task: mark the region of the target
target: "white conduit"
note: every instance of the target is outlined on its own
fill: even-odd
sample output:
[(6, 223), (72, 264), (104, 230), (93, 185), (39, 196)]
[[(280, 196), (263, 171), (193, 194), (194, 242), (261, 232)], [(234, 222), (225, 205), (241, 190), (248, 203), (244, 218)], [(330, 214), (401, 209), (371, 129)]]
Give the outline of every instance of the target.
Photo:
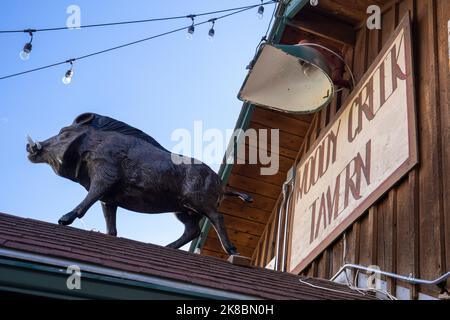
[(286, 189), (285, 193), (288, 193), (288, 197), (286, 202), (284, 214), (285, 219), (284, 224), (283, 246), (283, 247), (281, 270), (283, 272), (287, 271), (286, 270), (286, 261), (287, 247), (288, 243), (287, 242), (289, 223), (289, 211), (291, 200), (292, 195), (293, 191), (292, 184), (292, 179), (286, 186), (287, 191)]
[(347, 269), (351, 269), (362, 270), (367, 272), (372, 273), (383, 275), (388, 277), (406, 282), (413, 284), (430, 285), (438, 285), (450, 278), (450, 271), (441, 276), (433, 280), (426, 280), (415, 278), (411, 276), (404, 276), (389, 272), (384, 271), (363, 266), (354, 264), (345, 264), (331, 279), (331, 281), (335, 281), (338, 276)]
[(280, 271), (279, 265), (280, 247), (280, 241), (282, 229), (281, 223), (282, 225), (283, 210), (286, 198), (286, 196), (285, 187), (287, 183), (285, 182), (282, 187), (282, 191), (283, 196), (282, 200), (280, 204), (280, 207), (278, 211), (278, 219), (277, 236), (275, 256), (275, 264), (274, 268), (276, 271)]
[[(278, 212), (278, 219), (277, 236), (275, 256), (275, 270), (285, 272), (286, 266), (286, 260), (287, 244), (288, 229), (289, 217), (288, 213), (293, 189), (294, 175), (292, 175), (283, 183), (282, 190), (282, 195), (283, 195)], [(279, 262), (280, 254), (281, 237), (283, 233), (282, 251), (281, 254), (281, 263)], [(284, 219), (284, 224), (282, 228), (283, 217)]]

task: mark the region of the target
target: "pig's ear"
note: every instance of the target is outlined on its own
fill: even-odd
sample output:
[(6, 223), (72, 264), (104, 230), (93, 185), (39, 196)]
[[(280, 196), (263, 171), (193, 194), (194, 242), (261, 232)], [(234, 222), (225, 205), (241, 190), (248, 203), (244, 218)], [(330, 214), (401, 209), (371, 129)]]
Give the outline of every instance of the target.
[(80, 115), (75, 119), (74, 124), (81, 125), (87, 124), (91, 122), (94, 119), (95, 115), (94, 113), (85, 113)]

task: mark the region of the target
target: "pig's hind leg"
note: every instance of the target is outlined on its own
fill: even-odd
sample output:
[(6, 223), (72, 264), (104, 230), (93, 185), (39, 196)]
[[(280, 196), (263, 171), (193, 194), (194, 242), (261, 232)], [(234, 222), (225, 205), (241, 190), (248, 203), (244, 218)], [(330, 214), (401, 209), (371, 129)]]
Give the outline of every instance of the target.
[(240, 255), (236, 248), (230, 240), (228, 236), (227, 231), (225, 227), (223, 215), (216, 210), (205, 211), (205, 214), (208, 218), (212, 224), (218, 236), (223, 248), (228, 254), (233, 255)]
[(185, 228), (183, 235), (177, 240), (166, 246), (168, 247), (177, 249), (181, 247), (199, 236), (201, 231), (200, 228), (199, 223), (202, 217), (201, 215), (192, 211), (188, 211), (186, 212), (181, 212), (175, 213), (175, 215), (179, 221), (180, 221), (184, 224)]

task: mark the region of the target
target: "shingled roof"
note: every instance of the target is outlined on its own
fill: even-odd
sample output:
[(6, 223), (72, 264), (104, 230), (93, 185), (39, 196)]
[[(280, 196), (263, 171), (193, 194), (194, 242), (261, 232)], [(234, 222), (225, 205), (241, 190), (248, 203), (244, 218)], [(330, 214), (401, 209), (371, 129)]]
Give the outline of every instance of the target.
[[(228, 292), (248, 298), (265, 299), (374, 299), (367, 295), (363, 296), (343, 285), (324, 280), (311, 279), (290, 274), (277, 272), (265, 269), (257, 268), (240, 267), (218, 258), (204, 256), (122, 238), (109, 236), (98, 232), (81, 230), (40, 221), (18, 217), (0, 213), (0, 258), (5, 257), (6, 252), (11, 259), (11, 252), (27, 253), (19, 258), (24, 260), (28, 256), (49, 258), (74, 264), (79, 263), (85, 266), (92, 266), (101, 267), (94, 270), (115, 270), (125, 277), (130, 274), (144, 276), (150, 276), (196, 286)], [(313, 285), (330, 289), (328, 290), (301, 283), (299, 278)]]

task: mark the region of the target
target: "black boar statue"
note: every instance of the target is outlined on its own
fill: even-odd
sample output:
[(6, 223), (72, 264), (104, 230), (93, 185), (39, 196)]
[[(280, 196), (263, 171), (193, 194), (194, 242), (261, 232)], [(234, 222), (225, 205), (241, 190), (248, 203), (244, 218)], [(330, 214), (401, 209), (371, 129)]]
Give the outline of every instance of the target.
[[(248, 195), (225, 189), (216, 173), (206, 165), (193, 159), (173, 154), (160, 145), (156, 140), (141, 131), (115, 119), (93, 113), (84, 113), (76, 118), (70, 126), (62, 128), (58, 135), (41, 142), (34, 142), (29, 136), (26, 148), (29, 160), (33, 163), (47, 163), (52, 167), (56, 174), (80, 184), (88, 191), (86, 198), (74, 209), (60, 218), (58, 224), (69, 225), (77, 218), (81, 218), (96, 201), (101, 201), (108, 235), (117, 236), (116, 221), (116, 213), (118, 207), (141, 213), (155, 213), (174, 212), (176, 216), (185, 226), (183, 235), (167, 247), (179, 248), (200, 235), (199, 222), (203, 216), (207, 217), (214, 227), (225, 251), (231, 255), (239, 254), (229, 239), (224, 224), (223, 216), (218, 212), (218, 207), (224, 196), (236, 196), (247, 202), (253, 201)], [(183, 157), (183, 161), (172, 161), (178, 157)]]

